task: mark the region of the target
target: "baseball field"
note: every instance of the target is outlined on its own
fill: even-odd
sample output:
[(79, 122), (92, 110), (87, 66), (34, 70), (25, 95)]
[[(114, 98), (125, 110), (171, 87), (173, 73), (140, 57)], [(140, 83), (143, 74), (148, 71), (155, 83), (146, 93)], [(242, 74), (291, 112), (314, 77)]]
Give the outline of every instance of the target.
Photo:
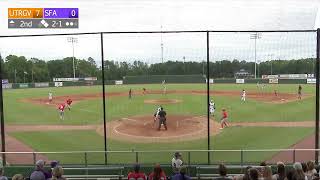
[[(206, 84), (166, 84), (166, 94), (163, 94), (163, 84), (149, 84), (147, 85), (120, 85), (106, 86), (107, 147), (111, 151), (125, 151), (138, 150), (149, 151), (172, 150), (207, 150), (207, 107)], [(299, 148), (299, 144), (308, 143), (304, 148), (313, 148), (312, 136), (315, 130), (314, 126), (315, 112), (315, 85), (302, 85), (302, 99), (298, 100), (297, 92), (298, 84), (267, 84), (259, 87), (255, 84), (211, 84), (210, 89), (210, 99), (214, 100), (216, 107), (215, 117), (210, 117), (210, 148), (215, 150), (266, 149), (274, 149)], [(69, 151), (104, 151), (104, 146), (102, 86), (83, 86), (79, 87), (62, 87), (4, 90), (4, 101), (6, 140), (7, 151), (36, 151), (40, 152)], [(245, 162), (273, 161), (284, 152), (275, 151), (245, 152), (242, 157)], [(83, 154), (59, 154), (43, 153), (37, 157), (50, 160), (57, 159), (64, 163), (84, 163)], [(139, 154), (139, 160), (143, 163), (168, 163), (172, 154), (168, 152)], [(160, 104), (167, 113), (168, 130), (157, 131), (153, 119), (153, 115)], [(240, 162), (240, 152), (215, 152), (211, 154), (212, 162)], [(135, 161), (136, 153), (110, 153), (108, 157), (108, 163), (130, 163)], [(32, 163), (32, 155), (9, 155), (6, 160), (10, 163)], [(57, 105), (64, 102), (69, 98), (73, 100), (72, 109), (65, 111), (65, 119), (60, 121)], [(193, 163), (207, 163), (207, 152), (192, 152), (188, 158)], [(220, 121), (222, 108), (226, 109), (229, 115), (230, 127), (220, 130)], [(104, 153), (87, 153), (88, 163), (104, 163)], [(247, 92), (246, 102), (239, 100), (243, 89)], [(48, 92), (53, 92), (53, 101), (48, 103)], [(128, 96), (129, 88), (133, 93), (131, 100)], [(146, 94), (142, 93), (142, 88), (147, 88)], [(273, 94), (275, 89), (278, 95)]]

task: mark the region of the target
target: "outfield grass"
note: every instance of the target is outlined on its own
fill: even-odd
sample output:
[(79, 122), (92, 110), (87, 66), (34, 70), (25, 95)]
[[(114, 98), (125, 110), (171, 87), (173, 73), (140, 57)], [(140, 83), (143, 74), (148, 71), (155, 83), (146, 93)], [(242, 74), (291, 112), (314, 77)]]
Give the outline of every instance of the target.
[[(298, 140), (310, 135), (314, 132), (312, 128), (278, 128), (258, 127), (234, 127), (225, 130), (220, 134), (211, 138), (212, 149), (264, 149), (287, 148)], [(103, 137), (97, 134), (93, 131), (61, 131), (57, 132), (17, 132), (10, 134), (38, 151), (103, 151)], [(122, 142), (113, 140), (108, 140), (108, 150), (114, 151), (129, 150), (155, 151), (160, 150), (182, 150), (206, 149), (207, 139), (200, 139), (195, 141), (189, 141), (178, 143), (156, 143), (150, 144)], [(153, 163), (155, 162), (168, 163), (173, 153), (164, 152), (162, 153), (147, 153), (139, 154), (139, 160), (143, 163)], [(211, 161), (217, 163), (222, 161), (230, 163), (240, 162), (240, 153), (234, 152), (214, 152)], [(64, 163), (84, 163), (84, 154), (73, 154), (75, 155), (65, 154), (60, 155), (54, 154), (46, 154), (51, 159), (58, 159)], [(107, 159), (109, 163), (122, 164), (133, 162), (135, 161), (135, 153), (115, 153)], [(255, 153), (244, 153), (244, 161), (249, 162), (257, 162), (270, 159), (276, 152)], [(194, 164), (207, 163), (207, 153), (203, 152), (192, 152), (190, 162)], [(88, 163), (104, 163), (104, 158), (103, 153), (88, 153)], [(184, 155), (185, 161), (189, 161), (186, 152)], [(278, 139), (285, 139), (285, 141), (281, 141)]]
[[(103, 122), (102, 110), (102, 98), (81, 101), (73, 105), (73, 112), (66, 112), (66, 121), (62, 122), (59, 120), (57, 111), (55, 107), (22, 102), (21, 99), (30, 98), (47, 98), (47, 94), (51, 90), (55, 96), (81, 94), (89, 94), (101, 92), (101, 87), (97, 86), (91, 87), (74, 87), (52, 88), (26, 89), (8, 90), (4, 92), (4, 101), (5, 123), (10, 124), (98, 124)], [(215, 98), (214, 94), (212, 97), (215, 101), (218, 114), (223, 107), (228, 109), (230, 116), (230, 120), (236, 122), (276, 121), (310, 121), (314, 120), (314, 99), (311, 97), (299, 102), (297, 101), (284, 104), (272, 104), (248, 99), (246, 103), (241, 102), (238, 97), (219, 96)], [(166, 111), (170, 114), (206, 115), (206, 96), (202, 95), (190, 95), (170, 94), (165, 96), (160, 95), (134, 96), (131, 101), (126, 97), (107, 97), (106, 112), (108, 121), (123, 117), (138, 115), (152, 115), (157, 105), (144, 104), (144, 99), (181, 99), (184, 103), (165, 105)], [(210, 87), (215, 90), (238, 90), (240, 93), (243, 88), (248, 90), (256, 91), (256, 85), (243, 85), (217, 84)], [(127, 92), (128, 88), (132, 88), (134, 92), (139, 90), (141, 92), (142, 85), (141, 85), (107, 86), (107, 92)], [(185, 84), (181, 85), (168, 85), (168, 89), (183, 90), (189, 89), (198, 90), (205, 90), (205, 85), (195, 84), (196, 85)], [(296, 85), (278, 85), (282, 92), (290, 93), (294, 93)], [(314, 86), (309, 85), (304, 87), (304, 91), (310, 93), (314, 93)], [(143, 85), (148, 89), (161, 89), (161, 85)], [(271, 91), (273, 85), (271, 85), (264, 90)]]

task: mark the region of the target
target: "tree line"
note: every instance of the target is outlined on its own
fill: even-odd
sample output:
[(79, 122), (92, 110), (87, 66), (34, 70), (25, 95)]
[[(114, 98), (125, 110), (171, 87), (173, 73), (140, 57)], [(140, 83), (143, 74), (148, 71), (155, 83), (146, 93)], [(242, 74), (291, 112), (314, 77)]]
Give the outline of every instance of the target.
[[(53, 78), (73, 78), (73, 58), (71, 57), (46, 61), (36, 58), (32, 58), (28, 59), (23, 56), (10, 55), (0, 59), (2, 67), (1, 71), (2, 73), (3, 79), (8, 79), (10, 83), (35, 82), (49, 82), (53, 80)], [(104, 60), (105, 78), (107, 80), (118, 80), (126, 76), (157, 75), (179, 75), (202, 74), (207, 74), (207, 65), (206, 61), (199, 62), (193, 61), (183, 62), (181, 61), (169, 60), (163, 63), (148, 64), (142, 61), (135, 61), (131, 63), (123, 61), (123, 62), (108, 60)], [(274, 60), (262, 62), (257, 65), (257, 74), (259, 78), (264, 74), (313, 74), (315, 66), (315, 59), (307, 58), (306, 59), (288, 60)], [(233, 78), (235, 73), (242, 69), (254, 74), (255, 70), (255, 63), (242, 60), (224, 60), (212, 62), (209, 63), (210, 77), (217, 78)], [(96, 61), (90, 57), (86, 59), (79, 59), (75, 58), (75, 71), (76, 77), (96, 77), (101, 80), (102, 74), (102, 68), (96, 64)]]

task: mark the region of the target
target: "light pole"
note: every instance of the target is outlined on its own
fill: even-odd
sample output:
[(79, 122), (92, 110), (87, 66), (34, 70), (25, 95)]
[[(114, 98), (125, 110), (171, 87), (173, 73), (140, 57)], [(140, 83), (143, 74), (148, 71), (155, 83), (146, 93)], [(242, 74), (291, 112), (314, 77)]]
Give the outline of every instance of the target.
[(74, 44), (78, 42), (78, 39), (74, 37), (68, 37), (68, 42), (72, 44), (72, 51), (73, 57), (72, 55), (73, 61), (73, 77), (75, 80), (75, 64), (74, 49)]
[(183, 56), (183, 60), (184, 68), (184, 75), (186, 72), (185, 59), (185, 56)]
[[(161, 61), (163, 64), (163, 48), (164, 50), (163, 45), (164, 45), (163, 42), (162, 33), (160, 34), (161, 36), (161, 45), (160, 43), (161, 49)], [(161, 26), (161, 33), (162, 31), (162, 24)]]
[(255, 49), (254, 55), (255, 63), (255, 80), (257, 77), (257, 66), (256, 51), (256, 40), (261, 38), (261, 33), (256, 32), (251, 34), (250, 35), (250, 39), (254, 39)]
[(271, 70), (271, 75), (273, 75), (273, 71), (272, 67), (273, 63), (272, 61), (274, 54), (270, 54), (267, 56), (270, 56), (270, 60)]

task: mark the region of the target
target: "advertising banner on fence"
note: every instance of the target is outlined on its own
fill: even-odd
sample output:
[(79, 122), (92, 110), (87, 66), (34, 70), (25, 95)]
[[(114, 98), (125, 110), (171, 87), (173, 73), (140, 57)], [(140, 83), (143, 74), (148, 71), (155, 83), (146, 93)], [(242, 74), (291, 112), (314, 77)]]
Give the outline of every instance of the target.
[(315, 84), (316, 83), (316, 79), (314, 78), (310, 78), (308, 79), (307, 80), (307, 84)]
[(246, 81), (243, 79), (236, 79), (236, 83), (238, 84), (242, 84)]
[(9, 80), (7, 79), (2, 79), (2, 84), (8, 84), (9, 82)]
[(278, 84), (278, 79), (269, 79), (269, 84)]
[(115, 83), (115, 85), (122, 85), (123, 84), (123, 80), (116, 80)]
[(55, 82), (54, 85), (55, 83), (55, 87), (62, 87), (63, 86), (63, 82)]
[(49, 83), (47, 82), (43, 82), (45, 83), (35, 83), (35, 87), (39, 88), (42, 87), (49, 87)]
[(280, 74), (279, 77), (279, 79), (307, 79), (307, 76), (309, 75), (305, 74)]
[(19, 88), (28, 88), (29, 86), (29, 84), (27, 83), (20, 83), (19, 86)]
[(278, 79), (278, 75), (262, 75), (262, 79)]
[(56, 82), (66, 82), (79, 81), (79, 78), (53, 78), (53, 81)]
[[(97, 81), (97, 77), (87, 77), (83, 79), (86, 81)], [(81, 79), (80, 78), (80, 80), (81, 80)]]
[[(211, 84), (215, 83), (214, 82), (214, 79), (211, 79), (210, 77), (209, 82)], [(206, 78), (206, 82), (207, 84), (207, 80)]]
[(9, 84), (2, 84), (2, 88), (5, 89), (12, 89), (12, 84), (11, 83)]

